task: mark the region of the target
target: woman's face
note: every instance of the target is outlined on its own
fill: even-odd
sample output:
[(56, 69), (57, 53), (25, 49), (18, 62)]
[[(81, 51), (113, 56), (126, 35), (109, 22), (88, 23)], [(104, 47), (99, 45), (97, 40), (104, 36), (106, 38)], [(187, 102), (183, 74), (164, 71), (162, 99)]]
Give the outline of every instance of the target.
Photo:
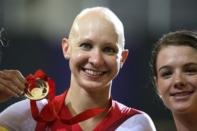
[(82, 19), (77, 26), (79, 31), (76, 31), (75, 37), (69, 44), (69, 48), (67, 54), (70, 60), (69, 61), (71, 72), (71, 84), (76, 84), (74, 85), (89, 89), (100, 89), (110, 87), (112, 80), (118, 73), (121, 65), (126, 58), (122, 55), (124, 51), (122, 49), (120, 43), (118, 43), (118, 36), (114, 28), (113, 24), (112, 24), (105, 20), (101, 20), (94, 17), (89, 17), (91, 18)]
[(165, 105), (174, 113), (184, 113), (196, 111), (197, 113), (197, 50), (191, 47), (187, 46), (167, 46), (167, 47), (162, 48), (157, 57), (156, 66), (157, 75), (155, 78), (155, 80), (157, 87), (158, 92)]

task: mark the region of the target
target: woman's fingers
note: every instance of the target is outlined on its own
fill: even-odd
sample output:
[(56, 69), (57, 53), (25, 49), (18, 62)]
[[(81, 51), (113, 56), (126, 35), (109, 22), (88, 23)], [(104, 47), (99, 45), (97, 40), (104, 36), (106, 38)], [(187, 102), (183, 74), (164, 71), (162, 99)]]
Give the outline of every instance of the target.
[(17, 70), (2, 70), (4, 71), (0, 71), (0, 91), (3, 92), (4, 92), (12, 96), (21, 96), (23, 94), (25, 87), (25, 83), (26, 81), (22, 74)]
[(26, 79), (24, 77), (20, 72), (21, 71), (15, 70), (4, 70), (5, 77), (6, 76), (9, 80), (11, 77), (11, 81), (13, 81), (13, 82), (16, 86), (22, 90), (26, 89), (25, 88)]

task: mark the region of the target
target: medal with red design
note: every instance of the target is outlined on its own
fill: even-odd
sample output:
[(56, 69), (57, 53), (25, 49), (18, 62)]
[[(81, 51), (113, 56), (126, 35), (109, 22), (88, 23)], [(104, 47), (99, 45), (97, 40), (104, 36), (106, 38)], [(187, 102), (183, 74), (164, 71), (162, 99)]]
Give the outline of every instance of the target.
[(37, 79), (35, 82), (35, 83), (32, 87), (32, 84), (30, 87), (26, 88), (24, 92), (26, 93), (24, 94), (25, 96), (26, 97), (31, 100), (39, 100), (43, 99), (48, 95), (49, 91), (49, 86), (47, 82), (41, 79)]
[[(26, 77), (27, 83), (26, 82), (26, 87), (24, 91), (24, 93), (25, 97), (26, 97), (31, 100), (39, 100), (43, 99), (47, 97), (49, 93), (50, 92), (54, 94), (54, 92), (52, 92), (54, 89), (55, 88), (50, 85), (49, 84), (49, 79), (46, 75), (42, 70), (38, 70), (34, 75), (31, 74)], [(51, 88), (52, 90), (49, 89)]]
[[(112, 101), (110, 98), (109, 104), (107, 107), (103, 108), (98, 107), (94, 108), (88, 109), (80, 113), (73, 117), (69, 118), (63, 118), (60, 116), (58, 114), (64, 104), (65, 97), (60, 100), (61, 101), (56, 102), (54, 101), (55, 93), (55, 84), (53, 80), (47, 76), (46, 75), (42, 70), (37, 70), (34, 75), (31, 74), (26, 77), (27, 82), (26, 84), (25, 95), (29, 100), (30, 98), (30, 104), (32, 116), (37, 122), (51, 123), (52, 122), (58, 120), (65, 124), (69, 124), (70, 125), (75, 124), (88, 119), (92, 117), (94, 117), (104, 112), (109, 112), (111, 108)], [(40, 100), (44, 98), (47, 98), (48, 100), (48, 105), (47, 103), (40, 113), (39, 110), (35, 101)], [(66, 92), (65, 95), (66, 97)]]

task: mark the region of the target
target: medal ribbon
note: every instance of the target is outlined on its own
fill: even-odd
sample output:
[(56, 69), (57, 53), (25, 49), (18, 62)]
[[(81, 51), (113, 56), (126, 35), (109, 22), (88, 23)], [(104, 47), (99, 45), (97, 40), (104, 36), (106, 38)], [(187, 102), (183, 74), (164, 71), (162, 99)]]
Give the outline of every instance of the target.
[[(34, 88), (36, 85), (37, 80), (40, 80), (41, 79), (47, 82), (49, 87), (48, 101), (47, 108), (50, 105), (52, 100), (55, 96), (55, 84), (53, 80), (51, 78), (47, 77), (45, 73), (41, 70), (37, 70), (34, 74), (31, 74), (26, 77), (27, 82), (26, 84), (26, 88), (30, 89), (30, 90)], [(39, 110), (36, 103), (36, 100), (31, 100), (30, 98), (30, 102), (31, 112), (33, 117), (36, 121), (40, 121), (45, 122), (49, 118), (45, 117), (46, 119), (45, 121), (45, 119), (41, 117)], [(49, 107), (48, 111), (50, 109)]]
[[(70, 125), (75, 124), (93, 117), (105, 112), (109, 112), (111, 108), (112, 103), (112, 99), (110, 99), (109, 104), (106, 108), (101, 108), (99, 107), (88, 109), (80, 113), (73, 117), (67, 119), (63, 118), (60, 116), (58, 114), (64, 104), (65, 97), (61, 98), (59, 101), (55, 101), (54, 96), (55, 98), (55, 84), (53, 80), (51, 78), (47, 77), (45, 73), (41, 70), (37, 70), (34, 75), (30, 74), (30, 75), (26, 77), (27, 81), (27, 83), (26, 87), (31, 88), (35, 85), (36, 81), (36, 80), (41, 79), (47, 82), (48, 82), (49, 87), (48, 102), (40, 112), (37, 106), (36, 101), (37, 100), (30, 100), (30, 102), (32, 117), (38, 122), (43, 122), (47, 124), (53, 122), (57, 120), (61, 121), (62, 123)], [(65, 91), (64, 96), (66, 96), (66, 92)]]
[[(112, 101), (110, 98), (110, 102), (107, 107), (103, 108), (97, 107), (88, 109), (78, 114), (73, 117), (65, 119), (65, 118), (58, 117), (58, 121), (59, 120), (63, 123), (69, 125), (75, 124), (88, 119), (92, 117), (94, 117), (100, 114), (105, 112), (108, 113), (111, 109)], [(64, 103), (64, 99), (61, 99), (60, 103), (62, 103), (62, 106), (60, 107), (62, 107)], [(66, 97), (66, 92), (65, 95)], [(65, 98), (64, 96), (63, 98)]]

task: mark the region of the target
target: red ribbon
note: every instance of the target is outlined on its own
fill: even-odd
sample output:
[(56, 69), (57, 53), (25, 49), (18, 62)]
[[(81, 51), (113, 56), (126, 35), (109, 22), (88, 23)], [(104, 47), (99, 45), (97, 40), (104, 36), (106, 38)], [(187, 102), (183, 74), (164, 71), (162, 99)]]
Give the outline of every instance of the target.
[[(79, 114), (71, 118), (65, 119), (66, 118), (61, 118), (58, 114), (64, 104), (64, 101), (65, 97), (60, 100), (61, 101), (56, 101), (54, 100), (55, 94), (55, 84), (53, 80), (51, 78), (47, 77), (45, 73), (41, 70), (37, 70), (34, 75), (31, 74), (26, 77), (27, 81), (27, 85), (26, 83), (27, 88), (32, 88), (34, 84), (35, 86), (36, 80), (41, 79), (46, 80), (44, 81), (48, 82), (49, 87), (48, 102), (41, 111), (41, 113), (39, 110), (36, 103), (36, 100), (30, 100), (30, 102), (32, 117), (38, 122), (43, 122), (47, 124), (48, 123), (54, 122), (56, 120), (60, 120), (62, 123), (71, 125), (83, 121), (100, 114), (104, 112), (109, 112), (110, 108), (111, 109), (112, 102), (111, 98), (109, 104), (106, 108), (102, 108), (98, 107), (99, 108), (93, 108), (86, 110)], [(65, 94), (66, 96), (66, 93)]]
[[(33, 74), (31, 74), (26, 77), (27, 82), (26, 84), (26, 88), (31, 90), (31, 89), (35, 87), (36, 83), (37, 80), (41, 79), (47, 82), (49, 86), (49, 93), (47, 99), (48, 97), (48, 104), (46, 105), (48, 108), (47, 110), (53, 114), (52, 111), (49, 110), (53, 109), (51, 105), (51, 102), (55, 96), (55, 84), (53, 80), (51, 78), (47, 77), (47, 76), (42, 70), (38, 70)], [(31, 111), (33, 118), (37, 121), (43, 122), (50, 121), (54, 120), (55, 117), (53, 115), (48, 117), (47, 118), (46, 113), (41, 113), (45, 115), (44, 116), (40, 113), (36, 103), (36, 100), (30, 100)]]
[(69, 119), (61, 119), (61, 122), (66, 124), (70, 125), (81, 122), (82, 121), (86, 120), (90, 118), (98, 115), (104, 112), (109, 112), (111, 108), (110, 108), (111, 106), (106, 107), (108, 108), (98, 108), (100, 107), (88, 109), (77, 115)]
[(26, 85), (26, 89), (30, 89), (30, 90), (34, 88), (36, 85), (36, 83), (38, 79), (43, 79), (41, 80), (47, 81), (48, 79), (45, 73), (41, 70), (37, 70), (33, 76), (33, 74), (29, 74), (26, 78), (27, 81)]

